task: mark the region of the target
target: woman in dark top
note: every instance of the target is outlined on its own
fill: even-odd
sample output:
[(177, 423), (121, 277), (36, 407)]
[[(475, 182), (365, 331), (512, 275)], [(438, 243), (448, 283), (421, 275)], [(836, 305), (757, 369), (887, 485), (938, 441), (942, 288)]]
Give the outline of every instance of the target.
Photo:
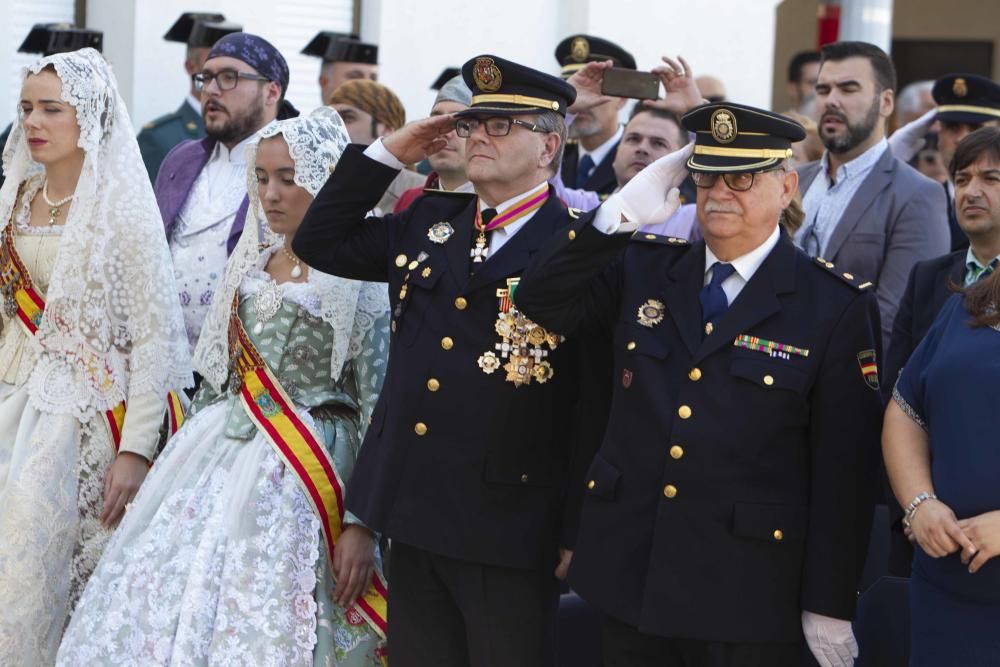
[(996, 273), (951, 297), (901, 373), (885, 417), (883, 444), (886, 466), (895, 495), (906, 512), (905, 520), (916, 544), (911, 589), (912, 631), (911, 666), (957, 667), (994, 665), (1000, 663), (1000, 560), (992, 558), (1000, 552), (1000, 322), (1000, 273)]

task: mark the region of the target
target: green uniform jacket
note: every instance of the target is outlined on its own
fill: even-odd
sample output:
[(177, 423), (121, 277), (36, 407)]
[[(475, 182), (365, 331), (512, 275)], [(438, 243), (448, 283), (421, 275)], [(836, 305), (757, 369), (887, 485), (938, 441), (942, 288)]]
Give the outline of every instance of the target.
[(185, 100), (176, 111), (162, 116), (144, 125), (137, 138), (143, 161), (151, 179), (154, 184), (161, 164), (168, 152), (176, 145), (186, 140), (204, 138), (205, 132), (202, 116)]

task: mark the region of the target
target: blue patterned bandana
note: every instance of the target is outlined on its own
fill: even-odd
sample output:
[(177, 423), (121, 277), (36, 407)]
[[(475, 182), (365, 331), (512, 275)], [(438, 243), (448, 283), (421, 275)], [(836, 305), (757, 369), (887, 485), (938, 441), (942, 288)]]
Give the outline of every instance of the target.
[(261, 75), (279, 84), (283, 94), (287, 91), (289, 80), (289, 68), (285, 59), (273, 45), (261, 37), (246, 32), (240, 32), (227, 35), (218, 40), (210, 51), (207, 60), (217, 57), (231, 57), (242, 61), (255, 69)]

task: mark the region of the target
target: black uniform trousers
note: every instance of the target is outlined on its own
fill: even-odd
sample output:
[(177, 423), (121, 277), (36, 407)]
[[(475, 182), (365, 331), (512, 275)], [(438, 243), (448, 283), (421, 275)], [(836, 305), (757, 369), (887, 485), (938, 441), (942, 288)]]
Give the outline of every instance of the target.
[(555, 663), (555, 634), (558, 603), (558, 584), (552, 573), (472, 563), (442, 556), (394, 541), (392, 555), (393, 576), (389, 589), (389, 655), (393, 667), (552, 667)]
[(815, 663), (806, 661), (808, 650), (800, 643), (731, 643), (666, 638), (641, 633), (637, 628), (606, 615), (603, 624), (603, 667), (798, 667)]

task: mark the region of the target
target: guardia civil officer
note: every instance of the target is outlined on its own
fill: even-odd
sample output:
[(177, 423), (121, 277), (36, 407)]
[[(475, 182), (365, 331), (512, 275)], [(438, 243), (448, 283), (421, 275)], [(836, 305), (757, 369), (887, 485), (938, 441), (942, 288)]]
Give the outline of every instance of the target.
[[(69, 23), (35, 23), (18, 49), (18, 53), (49, 55), (73, 51), (83, 48), (89, 47), (101, 52), (103, 44), (103, 31), (76, 27)], [(0, 135), (0, 152), (5, 146), (13, 125), (8, 125)], [(0, 186), (4, 181), (3, 167), (0, 163)]]
[(188, 12), (181, 15), (164, 36), (164, 40), (186, 44), (184, 67), (190, 82), (190, 89), (185, 99), (176, 111), (163, 115), (144, 125), (137, 138), (144, 163), (151, 179), (154, 184), (161, 164), (172, 148), (183, 141), (202, 139), (206, 136), (202, 114), (200, 93), (195, 88), (193, 76), (201, 71), (210, 49), (218, 39), (230, 33), (242, 31), (242, 26), (226, 21), (224, 14)]
[[(787, 166), (791, 143), (805, 138), (803, 127), (775, 113), (735, 104), (717, 103), (700, 106), (683, 117), (684, 128), (697, 135), (695, 145), (657, 160), (603, 205), (593, 220), (577, 219), (532, 260), (515, 295), (515, 305), (540, 325), (572, 335), (583, 323), (612, 331), (615, 357), (614, 396), (606, 435), (584, 481), (586, 492), (569, 578), (574, 590), (605, 613), (605, 666), (781, 667), (800, 664), (803, 637), (821, 665), (851, 665), (858, 651), (850, 625), (870, 528), (882, 406), (878, 392), (879, 312), (869, 285), (797, 250), (778, 223), (797, 190), (797, 174)], [(698, 188), (697, 207), (705, 241), (694, 243), (631, 231), (637, 223), (668, 218), (677, 201), (675, 189), (689, 170)]]
[[(360, 151), (349, 147), (309, 210), (293, 242), (294, 253), (316, 269), (344, 277), (388, 282), (393, 311), (391, 345), (386, 379), (348, 488), (346, 507), (369, 527), (393, 539), (389, 608), (389, 652), (395, 667), (503, 666), (534, 667), (554, 664), (553, 626), (558, 593), (554, 576), (562, 532), (572, 533), (573, 513), (565, 510), (564, 498), (573, 465), (571, 428), (578, 338), (537, 326), (514, 308), (510, 298), (529, 259), (554, 233), (563, 233), (575, 211), (566, 210), (547, 183), (558, 165), (565, 136), (563, 115), (576, 93), (562, 80), (494, 56), (483, 55), (466, 62), (461, 73), (472, 94), (470, 107), (452, 116), (439, 116), (413, 123)], [(445, 144), (442, 136), (453, 130), (466, 140), (466, 171), (475, 193), (427, 193), (398, 215), (365, 218), (404, 163), (416, 163)], [(582, 469), (572, 488), (582, 489)], [(342, 540), (364, 527), (351, 526)]]

